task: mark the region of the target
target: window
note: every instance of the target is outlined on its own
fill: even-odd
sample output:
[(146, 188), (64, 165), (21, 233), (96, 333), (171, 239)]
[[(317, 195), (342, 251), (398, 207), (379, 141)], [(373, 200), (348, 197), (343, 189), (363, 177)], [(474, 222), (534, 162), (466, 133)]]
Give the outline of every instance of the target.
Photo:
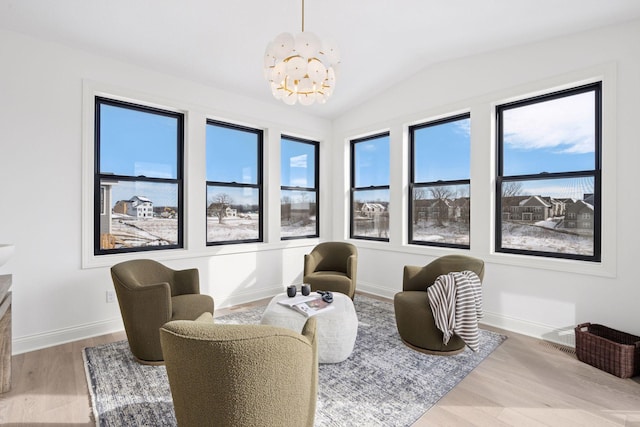
[(351, 141), (351, 237), (355, 238), (384, 241), (389, 241), (389, 182), (390, 178), (389, 143), (389, 133), (385, 133)]
[(311, 237), (319, 237), (318, 206), (318, 180), (319, 146), (318, 142), (283, 136), (281, 140), (281, 240)]
[(183, 130), (184, 116), (179, 113), (104, 98), (95, 97), (95, 157), (94, 202), (94, 251), (96, 255), (114, 253), (175, 248), (182, 247), (183, 224), (182, 219), (182, 192)]
[[(498, 160), (496, 209), (503, 214), (496, 216), (496, 251), (503, 252), (599, 262), (601, 258), (601, 84), (597, 83), (498, 106), (496, 111), (497, 117)], [(526, 215), (532, 208), (541, 215)], [(575, 221), (579, 218), (592, 221)]]
[(466, 114), (424, 124), (409, 127), (410, 144), (409, 225), (409, 242), (415, 244), (464, 248), (470, 247), (470, 115)]
[(206, 161), (207, 197), (206, 212), (208, 245), (253, 242), (261, 242), (263, 238), (263, 217), (262, 168), (263, 132), (260, 130), (208, 120), (206, 134)]

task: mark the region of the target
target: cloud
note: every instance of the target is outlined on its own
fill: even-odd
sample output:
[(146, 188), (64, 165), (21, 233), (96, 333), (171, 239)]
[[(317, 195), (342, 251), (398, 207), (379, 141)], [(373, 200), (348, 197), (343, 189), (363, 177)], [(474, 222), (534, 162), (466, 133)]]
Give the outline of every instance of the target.
[(594, 152), (595, 143), (594, 126), (595, 120), (594, 95), (593, 91), (504, 111), (504, 142), (510, 149), (527, 151), (531, 150), (548, 149), (564, 154), (581, 154)]
[(470, 136), (471, 132), (470, 124), (470, 119), (466, 119), (462, 120), (459, 120), (455, 122), (454, 123), (456, 132), (462, 133), (462, 134), (466, 136)]
[(296, 156), (290, 157), (289, 162), (289, 166), (293, 168), (297, 167), (298, 168), (307, 168), (307, 154), (303, 154)]

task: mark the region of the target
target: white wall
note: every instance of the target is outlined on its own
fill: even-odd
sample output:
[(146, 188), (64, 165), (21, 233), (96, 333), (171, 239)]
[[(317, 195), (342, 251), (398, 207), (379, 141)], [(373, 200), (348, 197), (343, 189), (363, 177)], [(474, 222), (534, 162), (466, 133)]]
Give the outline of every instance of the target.
[[(284, 285), (301, 282), (303, 256), (318, 239), (279, 242), (280, 209), (279, 196), (279, 136), (280, 132), (321, 141), (321, 186), (329, 187), (329, 163), (324, 146), (330, 139), (331, 123), (303, 114), (282, 105), (259, 103), (249, 99), (106, 58), (3, 30), (0, 34), (0, 193), (0, 242), (16, 244), (15, 257), (0, 269), (0, 274), (13, 273), (13, 352), (17, 353), (122, 328), (117, 303), (106, 303), (106, 291), (114, 288), (107, 267), (127, 257), (109, 256), (97, 260), (82, 256), (83, 230), (92, 230), (86, 223), (86, 188), (91, 186), (91, 162), (83, 172), (82, 162), (93, 142), (82, 123), (88, 119), (82, 103), (91, 105), (94, 90), (186, 110), (188, 120), (186, 146), (188, 161), (186, 184), (187, 250), (137, 255), (157, 258), (174, 268), (200, 268), (202, 292), (213, 295), (218, 307), (259, 299), (282, 291)], [(207, 248), (205, 244), (205, 222), (202, 216), (205, 208), (204, 125), (207, 116), (265, 129), (265, 181), (271, 184), (265, 196), (266, 207), (265, 239), (267, 243)], [(321, 229), (331, 231), (329, 192), (321, 196)], [(258, 69), (255, 78), (262, 78)]]
[[(122, 328), (118, 306), (105, 303), (105, 291), (112, 288), (107, 265), (120, 259), (114, 256), (83, 269), (83, 182), (87, 176), (83, 169), (83, 100), (88, 89), (128, 93), (189, 110), (189, 120), (212, 116), (267, 129), (267, 182), (276, 183), (279, 178), (279, 158), (276, 141), (280, 132), (321, 140), (321, 238), (344, 239), (348, 238), (348, 138), (390, 128), (392, 144), (391, 239), (389, 243), (355, 241), (360, 250), (358, 288), (390, 297), (401, 288), (402, 267), (406, 264), (421, 265), (451, 250), (406, 246), (406, 225), (398, 219), (406, 217), (406, 124), (461, 110), (472, 111), (472, 254), (486, 259), (485, 304), (487, 322), (534, 335), (563, 340), (555, 332), (585, 321), (601, 323), (640, 335), (638, 304), (640, 292), (634, 269), (639, 235), (635, 217), (639, 207), (635, 181), (640, 153), (635, 124), (640, 96), (640, 22), (438, 64), (366, 103), (332, 123), (298, 113), (289, 108), (262, 103), (138, 67), (9, 32), (0, 31), (0, 242), (16, 243), (16, 256), (0, 270), (0, 274), (14, 273), (13, 337), (16, 353)], [(492, 253), (492, 105), (508, 98), (593, 77), (605, 78), (607, 132), (605, 138), (606, 239), (603, 266), (501, 255)], [(281, 243), (278, 238), (279, 208), (277, 191), (267, 192), (267, 244), (205, 248), (204, 221), (197, 220), (204, 205), (203, 166), (194, 162), (204, 143), (204, 130), (190, 122), (188, 141), (189, 154), (187, 250), (153, 255), (174, 268), (199, 267), (203, 292), (213, 295), (218, 306), (250, 301), (280, 291), (283, 285), (301, 281), (302, 257), (317, 240)]]
[[(640, 296), (636, 267), (640, 233), (636, 219), (639, 206), (637, 194), (638, 161), (640, 154), (637, 131), (640, 93), (640, 20), (627, 24), (442, 63), (420, 72), (413, 77), (334, 121), (334, 161), (347, 167), (349, 161), (345, 148), (353, 137), (386, 129), (391, 130), (391, 234), (389, 243), (355, 241), (359, 247), (359, 288), (390, 296), (401, 289), (402, 267), (406, 264), (423, 265), (440, 255), (455, 251), (406, 245), (406, 226), (399, 224), (399, 218), (406, 218), (407, 160), (406, 128), (409, 124), (461, 111), (470, 111), (472, 116), (471, 213), (471, 255), (483, 258), (487, 263), (484, 284), (485, 322), (532, 335), (569, 343), (571, 338), (561, 332), (583, 322), (601, 323), (630, 333), (640, 334), (640, 312), (637, 306)], [(498, 254), (493, 252), (494, 167), (493, 106), (507, 99), (603, 78), (604, 107), (603, 160), (603, 262), (599, 264)], [(348, 197), (335, 201), (334, 220), (338, 225), (344, 220)], [(349, 184), (347, 175), (333, 185), (336, 194), (343, 194)], [(334, 226), (334, 238), (348, 238), (348, 227)]]

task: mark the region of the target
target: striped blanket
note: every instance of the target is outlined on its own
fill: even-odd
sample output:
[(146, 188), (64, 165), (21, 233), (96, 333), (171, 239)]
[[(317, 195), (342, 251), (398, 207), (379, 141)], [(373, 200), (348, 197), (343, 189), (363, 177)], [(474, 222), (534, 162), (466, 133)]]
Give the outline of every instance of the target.
[(433, 313), (436, 326), (443, 332), (443, 343), (446, 345), (453, 334), (457, 334), (473, 351), (477, 351), (479, 347), (478, 319), (482, 318), (482, 300), (481, 281), (473, 271), (461, 271), (439, 276), (432, 286), (427, 287), (428, 300)]

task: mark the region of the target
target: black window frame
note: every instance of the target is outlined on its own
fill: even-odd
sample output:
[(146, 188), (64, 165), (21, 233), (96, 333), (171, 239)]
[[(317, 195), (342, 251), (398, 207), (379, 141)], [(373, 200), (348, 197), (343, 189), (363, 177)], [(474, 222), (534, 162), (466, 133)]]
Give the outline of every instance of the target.
[[(157, 251), (183, 248), (184, 243), (184, 143), (185, 115), (181, 113), (101, 96), (95, 96), (94, 101), (94, 212), (93, 216), (94, 222), (94, 256), (103, 255), (138, 252)], [(177, 243), (173, 245), (150, 246), (110, 249), (102, 249), (100, 240), (101, 180), (110, 181), (168, 183), (177, 185), (177, 216)], [(100, 140), (101, 120), (100, 105), (106, 105), (175, 118), (177, 122), (176, 148), (177, 152), (176, 178), (157, 178), (141, 176), (119, 175), (110, 173), (102, 174), (100, 168)]]
[(310, 235), (288, 236), (280, 236), (281, 240), (290, 240), (312, 238), (317, 238), (320, 234), (320, 200), (319, 165), (319, 151), (320, 143), (317, 141), (285, 135), (281, 135), (281, 140), (286, 139), (290, 141), (312, 145), (314, 148), (314, 180), (315, 186), (313, 187), (287, 186), (281, 185), (281, 198), (283, 191), (298, 191), (315, 192), (316, 216), (315, 233)]
[[(602, 103), (602, 82), (601, 81), (527, 98), (495, 106), (496, 130), (496, 165), (495, 228), (495, 252), (503, 253), (594, 262), (601, 262), (602, 240)], [(513, 182), (543, 180), (562, 178), (579, 178), (581, 177), (592, 178), (594, 183), (593, 255), (587, 255), (508, 248), (502, 248), (502, 186), (504, 182)], [(504, 168), (503, 113), (506, 110), (575, 95), (594, 91), (595, 124), (594, 135), (595, 139), (594, 156), (594, 170), (563, 172), (541, 172), (537, 174), (528, 174), (507, 176), (503, 175)]]
[[(354, 234), (355, 229), (354, 218), (354, 199), (356, 191), (369, 190), (386, 190), (390, 191), (390, 183), (386, 185), (372, 185), (365, 187), (355, 187), (356, 174), (355, 165), (356, 158), (355, 154), (356, 144), (383, 137), (390, 138), (390, 132), (386, 131), (360, 138), (357, 138), (350, 141), (350, 207), (350, 239), (356, 239), (374, 241), (389, 242), (389, 237), (376, 237), (357, 235)], [(389, 175), (389, 180), (392, 178)]]
[(212, 125), (255, 134), (257, 138), (257, 179), (255, 184), (241, 183), (233, 181), (211, 181), (207, 180), (205, 184), (205, 208), (208, 209), (208, 186), (235, 188), (254, 188), (258, 190), (258, 208), (259, 212), (258, 225), (258, 237), (254, 239), (228, 240), (224, 241), (216, 241), (212, 242), (208, 241), (208, 232), (207, 215), (205, 209), (205, 238), (206, 246), (215, 246), (250, 243), (259, 243), (264, 241), (264, 191), (263, 184), (264, 180), (263, 173), (264, 130), (211, 119), (207, 119), (206, 126)]
[[(469, 244), (467, 245), (450, 243), (434, 242), (422, 240), (417, 240), (413, 238), (414, 202), (413, 194), (415, 189), (441, 186), (464, 185), (468, 185), (470, 194), (471, 188), (471, 179), (451, 180), (442, 180), (427, 182), (416, 182), (415, 177), (415, 132), (421, 129), (449, 123), (465, 119), (471, 119), (471, 113), (469, 112), (436, 120), (409, 126), (409, 168), (408, 227), (408, 243), (417, 245), (465, 249), (470, 249), (471, 241), (471, 236), (469, 233)], [(471, 218), (471, 200), (469, 194), (469, 221)]]

